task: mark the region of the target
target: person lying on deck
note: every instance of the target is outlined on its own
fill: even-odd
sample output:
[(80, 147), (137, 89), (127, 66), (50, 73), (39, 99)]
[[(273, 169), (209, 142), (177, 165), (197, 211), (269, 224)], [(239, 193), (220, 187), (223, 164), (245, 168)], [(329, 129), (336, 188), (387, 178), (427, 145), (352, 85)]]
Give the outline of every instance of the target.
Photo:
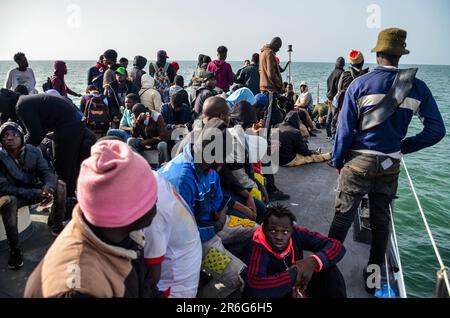
[(331, 155), (329, 153), (325, 154), (321, 154), (320, 151), (312, 151), (310, 150), (299, 129), (300, 127), (300, 120), (299, 113), (295, 111), (289, 112), (284, 121), (279, 127), (280, 151), (279, 149), (280, 166), (294, 167), (306, 164), (323, 162), (331, 159)]
[[(345, 253), (345, 248), (339, 241), (325, 237), (301, 227), (295, 226), (296, 218), (289, 209), (281, 205), (268, 208), (265, 218), (260, 228), (254, 233), (252, 247), (247, 257), (248, 271), (244, 273), (246, 284), (244, 295), (253, 298), (282, 298), (286, 297), (303, 298), (307, 295), (313, 298), (346, 298), (346, 288), (344, 278), (336, 265), (343, 257)], [(304, 250), (314, 253), (305, 258), (302, 254)], [(297, 296), (303, 293), (303, 297)]]

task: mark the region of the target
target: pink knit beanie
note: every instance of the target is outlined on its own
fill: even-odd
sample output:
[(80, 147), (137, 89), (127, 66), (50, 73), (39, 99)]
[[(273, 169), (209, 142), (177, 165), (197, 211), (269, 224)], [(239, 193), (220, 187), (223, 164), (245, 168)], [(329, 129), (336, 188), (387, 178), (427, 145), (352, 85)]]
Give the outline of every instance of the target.
[(124, 142), (112, 140), (105, 140), (94, 145), (91, 150), (91, 156), (82, 163), (77, 185), (77, 196), (80, 207), (86, 219), (95, 226), (106, 228), (120, 228), (131, 224), (141, 218), (154, 207), (157, 197), (157, 183), (152, 171), (145, 159), (133, 151)]

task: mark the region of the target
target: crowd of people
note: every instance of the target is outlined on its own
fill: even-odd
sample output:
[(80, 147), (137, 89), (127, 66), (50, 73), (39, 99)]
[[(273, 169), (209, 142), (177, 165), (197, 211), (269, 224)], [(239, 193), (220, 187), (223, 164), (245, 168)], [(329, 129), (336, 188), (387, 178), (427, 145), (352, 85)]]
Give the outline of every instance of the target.
[[(373, 238), (369, 264), (381, 264), (387, 244), (388, 205), (395, 195), (399, 164), (396, 152), (409, 153), (437, 143), (446, 134), (437, 106), (426, 84), (417, 79), (394, 114), (368, 131), (358, 125), (359, 110), (376, 105), (379, 94), (388, 94), (398, 70), (398, 59), (408, 51), (402, 45), (407, 33), (397, 28), (381, 32), (375, 52), (380, 66), (369, 73), (361, 52), (354, 50), (349, 53), (350, 70), (344, 71), (345, 59), (339, 58), (328, 82), (328, 101), (315, 105), (306, 81), (301, 82), (298, 95), (291, 84), (282, 82), (283, 69), (276, 54), (282, 46), (282, 40), (276, 36), (235, 73), (227, 60), (228, 49), (224, 46), (217, 48), (217, 60), (201, 54), (195, 71), (186, 87), (177, 62), (168, 63), (167, 51), (158, 50), (156, 62), (150, 63), (142, 56), (135, 56), (132, 70), (128, 72), (128, 60), (112, 49), (106, 50), (88, 72), (85, 96), (69, 90), (64, 78), (68, 71), (64, 61), (54, 61), (55, 72), (44, 85), (44, 93), (37, 94), (34, 75), (23, 52), (13, 56), (18, 66), (7, 74), (6, 89), (1, 90), (0, 209), (10, 248), (8, 267), (13, 270), (22, 268), (23, 258), (18, 238), (17, 209), (27, 205), (50, 206), (49, 224), (56, 239), (28, 280), (24, 297), (145, 297), (204, 298), (245, 297), (264, 298), (303, 297), (347, 297), (345, 281), (337, 265), (345, 253), (344, 240), (362, 195), (369, 192)], [(287, 207), (273, 202), (287, 200), (291, 197), (278, 189), (271, 166), (273, 156), (278, 156), (281, 166), (292, 167), (327, 161), (340, 172), (335, 217), (328, 237), (299, 226), (295, 216)], [(321, 149), (309, 150), (308, 139), (325, 129), (334, 143), (333, 153), (321, 153)], [(420, 114), (426, 129), (417, 136), (404, 139), (413, 114)], [(82, 97), (79, 106), (74, 105), (68, 95)], [(279, 129), (279, 143), (272, 139), (274, 129)]]

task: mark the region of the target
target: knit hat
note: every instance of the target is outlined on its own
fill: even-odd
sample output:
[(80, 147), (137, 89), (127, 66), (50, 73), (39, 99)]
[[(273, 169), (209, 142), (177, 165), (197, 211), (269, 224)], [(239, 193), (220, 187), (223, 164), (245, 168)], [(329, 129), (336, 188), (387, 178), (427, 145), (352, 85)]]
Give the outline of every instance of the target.
[(7, 122), (0, 126), (0, 138), (2, 138), (5, 133), (9, 130), (13, 130), (19, 133), (21, 140), (21, 144), (23, 147), (24, 143), (24, 132), (20, 125), (14, 122)]
[(123, 67), (119, 67), (115, 72), (121, 75), (126, 75), (127, 73), (126, 69)]
[(123, 142), (111, 140), (106, 140), (95, 144), (91, 150), (91, 156), (82, 163), (77, 184), (77, 198), (82, 211), (87, 221), (97, 227), (110, 228), (118, 228), (128, 226), (144, 216), (155, 206), (157, 195), (157, 183), (150, 167), (144, 158), (134, 152)]
[(364, 57), (362, 53), (362, 52), (356, 50), (352, 50), (349, 54), (350, 65), (357, 66), (364, 62)]
[(255, 108), (266, 108), (268, 105), (268, 101), (269, 103), (268, 97), (262, 93), (260, 93), (255, 96), (256, 103), (254, 105)]
[(379, 34), (377, 44), (375, 48), (370, 52), (375, 53), (381, 52), (389, 55), (398, 56), (406, 55), (410, 53), (406, 48), (406, 44), (407, 32), (404, 30), (397, 28), (391, 28), (383, 30)]
[(336, 66), (340, 67), (344, 67), (345, 65), (345, 59), (343, 57), (339, 57), (336, 61)]

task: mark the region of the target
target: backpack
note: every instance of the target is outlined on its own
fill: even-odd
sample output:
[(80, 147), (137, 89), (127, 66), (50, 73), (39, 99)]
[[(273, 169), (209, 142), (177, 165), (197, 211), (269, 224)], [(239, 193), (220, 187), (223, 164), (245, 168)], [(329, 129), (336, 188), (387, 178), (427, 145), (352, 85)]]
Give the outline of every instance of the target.
[(166, 62), (164, 66), (165, 67), (158, 67), (156, 63), (153, 64), (153, 65), (155, 69), (154, 80), (155, 80), (154, 87), (159, 91), (163, 91), (167, 90), (170, 86), (170, 80), (168, 74), (169, 63)]
[(53, 89), (53, 87), (50, 77), (48, 77), (46, 82), (42, 85), (43, 91), (44, 92), (49, 91), (47, 90)]
[(110, 122), (108, 106), (104, 104), (102, 96), (97, 98), (93, 97), (88, 100), (85, 111), (84, 115), (87, 127), (95, 133), (105, 133), (109, 128)]

